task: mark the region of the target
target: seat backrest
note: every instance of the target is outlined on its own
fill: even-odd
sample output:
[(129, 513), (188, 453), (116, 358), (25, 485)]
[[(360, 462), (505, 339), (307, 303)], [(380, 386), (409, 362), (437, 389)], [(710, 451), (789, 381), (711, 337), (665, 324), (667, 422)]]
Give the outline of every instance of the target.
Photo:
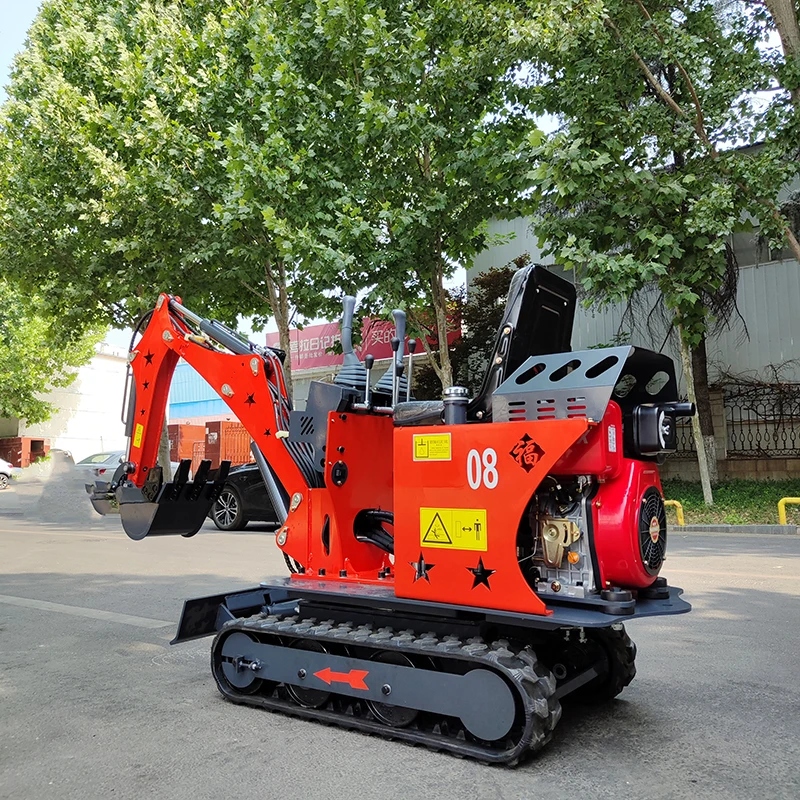
[(470, 403), (467, 413), (468, 420), (489, 421), (492, 414), (492, 393), (503, 381), (531, 356), (570, 351), (576, 299), (575, 287), (568, 281), (554, 274), (541, 265), (531, 265), (518, 270), (512, 278), (505, 311), (480, 392)]

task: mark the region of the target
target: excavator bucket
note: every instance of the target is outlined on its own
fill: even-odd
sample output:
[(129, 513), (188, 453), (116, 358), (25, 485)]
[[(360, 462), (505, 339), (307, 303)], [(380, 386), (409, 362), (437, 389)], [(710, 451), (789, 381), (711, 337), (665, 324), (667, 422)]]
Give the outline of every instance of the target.
[(101, 485), (87, 486), (92, 504), (99, 514), (119, 512), (124, 530), (131, 539), (140, 540), (149, 535), (180, 535), (188, 537), (198, 532), (221, 493), (230, 468), (230, 462), (223, 461), (213, 480), (207, 480), (212, 462), (207, 460), (201, 461), (193, 480), (189, 481), (190, 460), (183, 460), (178, 468), (172, 481), (163, 483), (153, 470), (153, 479), (149, 479), (141, 489), (133, 485), (124, 483), (116, 487), (114, 492), (104, 491)]
[(119, 514), (119, 505), (113, 490), (111, 488), (111, 483), (106, 481), (97, 481), (93, 484), (85, 484), (86, 491), (89, 495), (93, 507), (97, 513), (103, 516), (111, 514)]

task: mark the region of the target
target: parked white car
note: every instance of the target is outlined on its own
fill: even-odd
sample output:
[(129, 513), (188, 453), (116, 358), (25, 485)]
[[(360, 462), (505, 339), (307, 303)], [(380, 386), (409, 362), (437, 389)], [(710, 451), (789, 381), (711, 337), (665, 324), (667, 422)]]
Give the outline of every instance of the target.
[(20, 471), (14, 467), (7, 461), (0, 458), (0, 490), (3, 490), (7, 488), (10, 482), (11, 476)]
[[(76, 463), (75, 467), (85, 473), (93, 479), (97, 479), (109, 481), (113, 476), (117, 468), (127, 457), (126, 451), (109, 451), (91, 455)], [(172, 474), (174, 474), (181, 462), (171, 462)]]
[(106, 451), (89, 456), (76, 463), (75, 467), (93, 478), (100, 478), (104, 480), (110, 480), (119, 465), (126, 455), (125, 451)]

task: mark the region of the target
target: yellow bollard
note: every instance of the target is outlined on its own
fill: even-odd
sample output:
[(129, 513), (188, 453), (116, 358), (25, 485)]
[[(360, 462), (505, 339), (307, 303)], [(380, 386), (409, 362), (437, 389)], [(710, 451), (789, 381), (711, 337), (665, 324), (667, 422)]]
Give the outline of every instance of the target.
[(779, 524), (783, 525), (787, 525), (786, 505), (789, 504), (796, 505), (800, 505), (800, 498), (794, 497), (783, 497), (778, 504), (778, 508)]
[(684, 526), (685, 522), (683, 510), (682, 505), (679, 501), (673, 500), (665, 500), (664, 502), (665, 506), (670, 506), (675, 507), (676, 511), (677, 519), (679, 526)]

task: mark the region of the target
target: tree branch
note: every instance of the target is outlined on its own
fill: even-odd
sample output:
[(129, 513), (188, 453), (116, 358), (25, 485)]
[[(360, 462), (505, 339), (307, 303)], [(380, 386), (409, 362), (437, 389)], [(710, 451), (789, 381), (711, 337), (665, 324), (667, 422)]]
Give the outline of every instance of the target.
[(643, 60), (639, 54), (634, 48), (624, 44), (621, 33), (616, 25), (610, 18), (606, 17), (604, 23), (614, 34), (618, 41), (629, 49), (634, 59), (651, 87), (659, 98), (679, 116), (683, 118), (688, 117), (687, 113), (682, 109), (665, 89)]
[[(704, 117), (700, 101), (693, 83), (687, 72), (679, 60), (673, 58), (675, 65), (681, 74), (685, 81), (693, 102), (695, 109), (695, 130), (703, 144), (708, 148), (713, 158), (716, 158), (718, 154), (715, 147), (712, 144), (707, 134)], [(654, 34), (662, 44), (666, 47), (666, 41), (649, 12), (641, 0), (635, 0), (648, 22)]]
[[(440, 382), (444, 383), (443, 374), (442, 370), (438, 363), (434, 353), (428, 341), (427, 336), (423, 333), (419, 338), (421, 341), (425, 352), (428, 357), (429, 362), (433, 368), (436, 375)], [(421, 324), (414, 311), (408, 310), (408, 316), (414, 327), (422, 331), (426, 330), (425, 326)]]

